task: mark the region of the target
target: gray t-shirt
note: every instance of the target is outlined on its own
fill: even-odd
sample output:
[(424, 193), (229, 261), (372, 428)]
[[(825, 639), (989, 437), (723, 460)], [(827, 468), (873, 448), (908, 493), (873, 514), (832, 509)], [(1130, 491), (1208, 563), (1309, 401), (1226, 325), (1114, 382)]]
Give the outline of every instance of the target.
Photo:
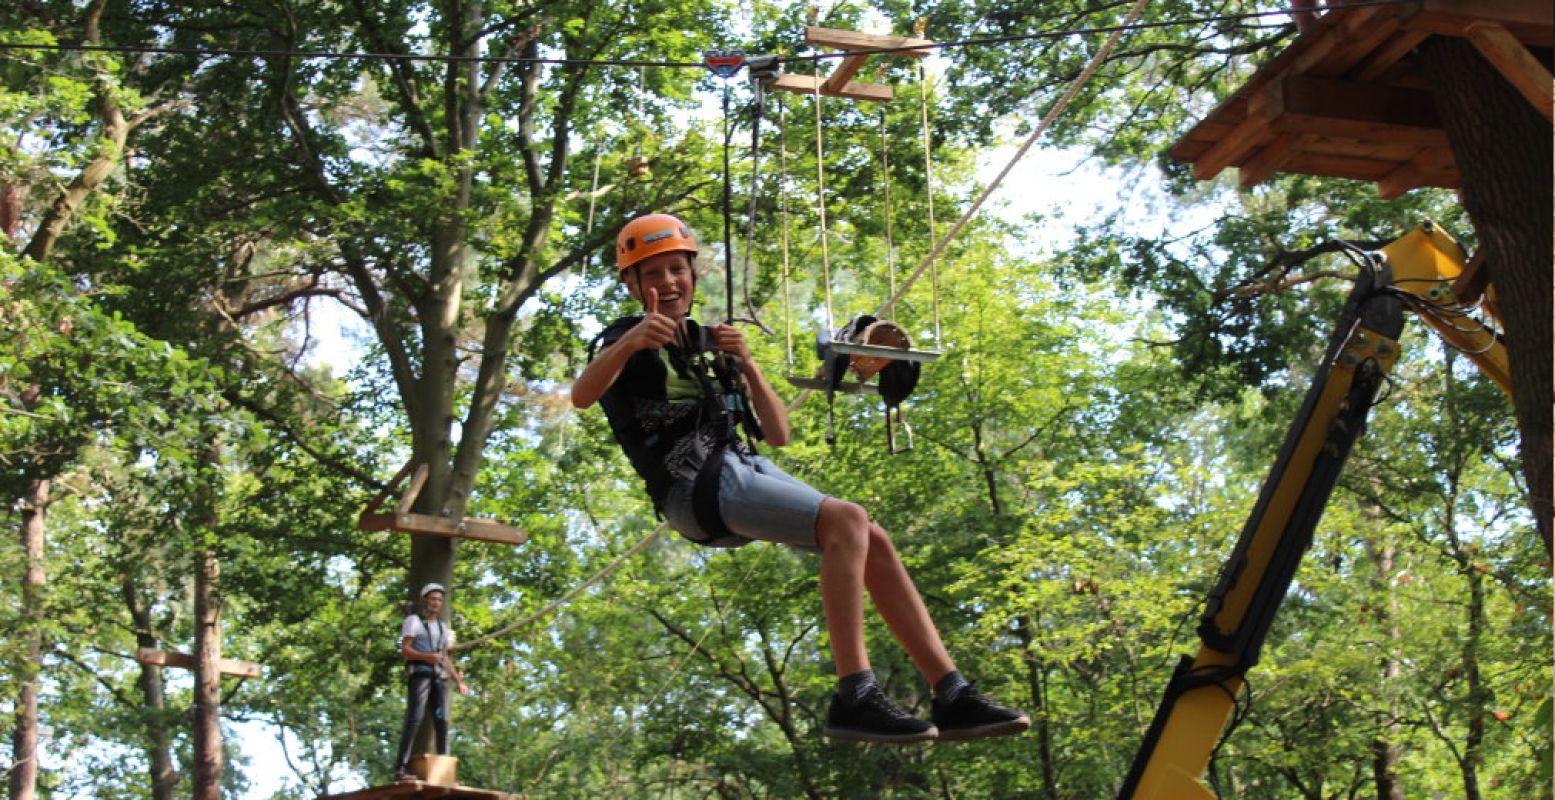
[[(406, 616), (402, 624), (401, 640), (407, 637), (412, 639), (411, 646), (413, 650), (423, 653), (444, 653), (454, 642), (453, 630), (445, 623), (438, 619), (426, 620), (416, 614)], [(434, 669), (433, 665), (413, 660), (409, 665), (415, 671), (428, 671)], [(435, 668), (439, 678), (447, 677), (446, 669), (439, 666)]]

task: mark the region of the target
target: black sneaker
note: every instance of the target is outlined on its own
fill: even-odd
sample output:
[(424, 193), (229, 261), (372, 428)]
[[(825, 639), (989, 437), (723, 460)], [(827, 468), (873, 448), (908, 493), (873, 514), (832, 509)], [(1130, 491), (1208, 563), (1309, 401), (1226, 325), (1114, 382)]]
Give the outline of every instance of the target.
[(392, 780), (397, 783), (412, 782), (420, 780), (411, 770), (406, 767), (401, 767), (396, 769)]
[(891, 702), (877, 686), (871, 686), (862, 697), (852, 704), (846, 704), (837, 695), (833, 694), (822, 735), (836, 739), (853, 741), (901, 744), (936, 739), (937, 733), (935, 725), (914, 717)]
[(999, 705), (968, 684), (952, 702), (943, 702), (936, 697), (933, 702), (931, 718), (939, 730), (939, 740), (966, 740), (1021, 733), (1030, 727), (1030, 718), (1025, 713)]

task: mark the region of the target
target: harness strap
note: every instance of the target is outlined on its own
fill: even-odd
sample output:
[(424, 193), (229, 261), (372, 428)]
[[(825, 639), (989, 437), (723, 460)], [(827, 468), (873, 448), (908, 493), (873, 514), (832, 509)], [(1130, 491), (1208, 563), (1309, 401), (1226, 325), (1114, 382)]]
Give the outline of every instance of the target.
[(697, 541), (703, 543), (736, 535), (726, 524), (722, 516), (719, 498), (722, 468), (727, 445), (722, 443), (708, 453), (694, 480), (692, 490), (692, 503), (695, 520), (706, 538)]

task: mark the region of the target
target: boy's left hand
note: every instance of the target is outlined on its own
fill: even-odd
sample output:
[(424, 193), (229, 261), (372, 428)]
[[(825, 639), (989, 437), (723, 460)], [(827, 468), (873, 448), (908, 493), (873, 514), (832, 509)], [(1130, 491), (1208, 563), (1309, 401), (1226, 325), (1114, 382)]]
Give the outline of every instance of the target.
[(741, 331), (732, 325), (721, 324), (708, 327), (716, 350), (737, 355), (744, 361), (749, 362), (751, 358), (749, 347)]

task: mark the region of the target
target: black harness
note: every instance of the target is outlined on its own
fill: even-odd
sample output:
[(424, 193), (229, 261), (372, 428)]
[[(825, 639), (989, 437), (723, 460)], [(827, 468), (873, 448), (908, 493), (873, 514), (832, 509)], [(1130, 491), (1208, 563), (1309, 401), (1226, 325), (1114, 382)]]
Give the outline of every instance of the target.
[[(695, 520), (707, 538), (692, 541), (704, 543), (737, 535), (724, 523), (718, 498), (724, 454), (742, 433), (751, 449), (765, 437), (753, 410), (741, 374), (741, 359), (733, 354), (716, 351), (707, 330), (688, 318), (683, 323), (687, 347), (667, 345), (664, 349), (672, 368), (697, 382), (703, 399), (696, 424), (690, 435), (699, 435), (705, 421), (713, 419), (714, 443), (707, 453), (692, 482), (692, 503)], [(624, 317), (600, 333), (589, 345), (588, 354), (592, 362), (600, 344), (610, 346), (640, 321), (642, 317)]]

